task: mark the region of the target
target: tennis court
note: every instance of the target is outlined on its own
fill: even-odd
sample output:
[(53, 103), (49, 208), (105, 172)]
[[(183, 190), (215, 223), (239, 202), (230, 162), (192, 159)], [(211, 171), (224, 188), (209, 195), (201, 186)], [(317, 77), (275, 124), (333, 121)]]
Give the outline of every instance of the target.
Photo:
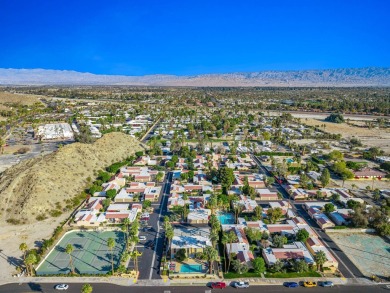
[(105, 274), (111, 270), (111, 251), (107, 244), (107, 239), (112, 238), (115, 240), (115, 246), (112, 252), (115, 267), (119, 265), (121, 255), (125, 247), (125, 234), (120, 231), (105, 231), (101, 232), (97, 231), (72, 231), (65, 235), (50, 253), (46, 259), (38, 267), (36, 271), (38, 276), (39, 275), (67, 274), (71, 271), (70, 258), (65, 249), (68, 244), (72, 244), (74, 249), (71, 255), (73, 260), (73, 264), (76, 273), (83, 274)]

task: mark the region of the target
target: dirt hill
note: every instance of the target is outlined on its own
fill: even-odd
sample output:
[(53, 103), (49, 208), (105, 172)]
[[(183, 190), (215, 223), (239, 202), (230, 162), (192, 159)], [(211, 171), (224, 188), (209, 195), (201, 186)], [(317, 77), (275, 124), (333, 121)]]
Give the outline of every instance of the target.
[(37, 215), (48, 215), (52, 211), (59, 208), (63, 209), (66, 205), (65, 201), (72, 198), (83, 190), (86, 186), (88, 177), (95, 178), (96, 172), (115, 162), (125, 159), (136, 152), (144, 149), (138, 140), (122, 133), (111, 133), (104, 136), (93, 144), (86, 144), (76, 143), (63, 147), (56, 152), (41, 158), (37, 158), (23, 162), (9, 169), (0, 175), (0, 187), (1, 221), (13, 219), (21, 224), (36, 222)]

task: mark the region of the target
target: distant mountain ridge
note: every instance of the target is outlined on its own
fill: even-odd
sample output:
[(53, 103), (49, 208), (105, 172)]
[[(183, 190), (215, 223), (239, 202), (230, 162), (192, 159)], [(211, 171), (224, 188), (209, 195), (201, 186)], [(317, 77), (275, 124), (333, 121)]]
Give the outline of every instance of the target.
[(120, 75), (101, 75), (74, 71), (60, 70), (34, 69), (0, 69), (0, 85), (115, 85), (154, 86), (177, 86), (234, 87), (267, 86), (284, 87), (295, 86), (299, 87), (322, 86), (346, 87), (359, 86), (390, 86), (390, 68), (374, 67), (368, 67), (364, 68), (350, 68), (315, 70), (268, 71), (241, 73), (207, 74), (188, 76), (164, 75), (128, 76)]

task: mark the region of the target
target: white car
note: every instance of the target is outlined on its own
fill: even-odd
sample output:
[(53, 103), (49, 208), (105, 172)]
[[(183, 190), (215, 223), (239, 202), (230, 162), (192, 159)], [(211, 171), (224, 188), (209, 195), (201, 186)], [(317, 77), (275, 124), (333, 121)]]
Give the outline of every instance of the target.
[(139, 237), (139, 241), (146, 241), (146, 236), (139, 236), (138, 239)]
[(69, 285), (65, 284), (59, 284), (55, 286), (55, 289), (58, 290), (67, 290), (69, 287)]
[(239, 282), (235, 281), (237, 282), (233, 282), (232, 286), (235, 288), (241, 288), (239, 289), (245, 288), (249, 288), (249, 283), (247, 282)]

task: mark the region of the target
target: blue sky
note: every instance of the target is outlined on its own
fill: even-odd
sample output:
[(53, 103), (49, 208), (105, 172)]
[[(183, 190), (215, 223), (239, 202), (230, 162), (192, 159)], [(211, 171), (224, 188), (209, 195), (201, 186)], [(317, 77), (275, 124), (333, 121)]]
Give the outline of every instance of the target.
[(268, 70), (284, 70), (379, 66), (390, 67), (390, 1), (384, 0), (347, 0), (305, 1), (295, 0), (215, 1), (211, 0), (153, 1), (113, 0), (109, 1), (91, 0), (50, 0), (42, 1), (0, 0), (0, 68), (37, 68), (71, 70), (101, 74), (123, 74), (127, 75), (168, 74), (187, 75), (207, 73), (242, 72)]

